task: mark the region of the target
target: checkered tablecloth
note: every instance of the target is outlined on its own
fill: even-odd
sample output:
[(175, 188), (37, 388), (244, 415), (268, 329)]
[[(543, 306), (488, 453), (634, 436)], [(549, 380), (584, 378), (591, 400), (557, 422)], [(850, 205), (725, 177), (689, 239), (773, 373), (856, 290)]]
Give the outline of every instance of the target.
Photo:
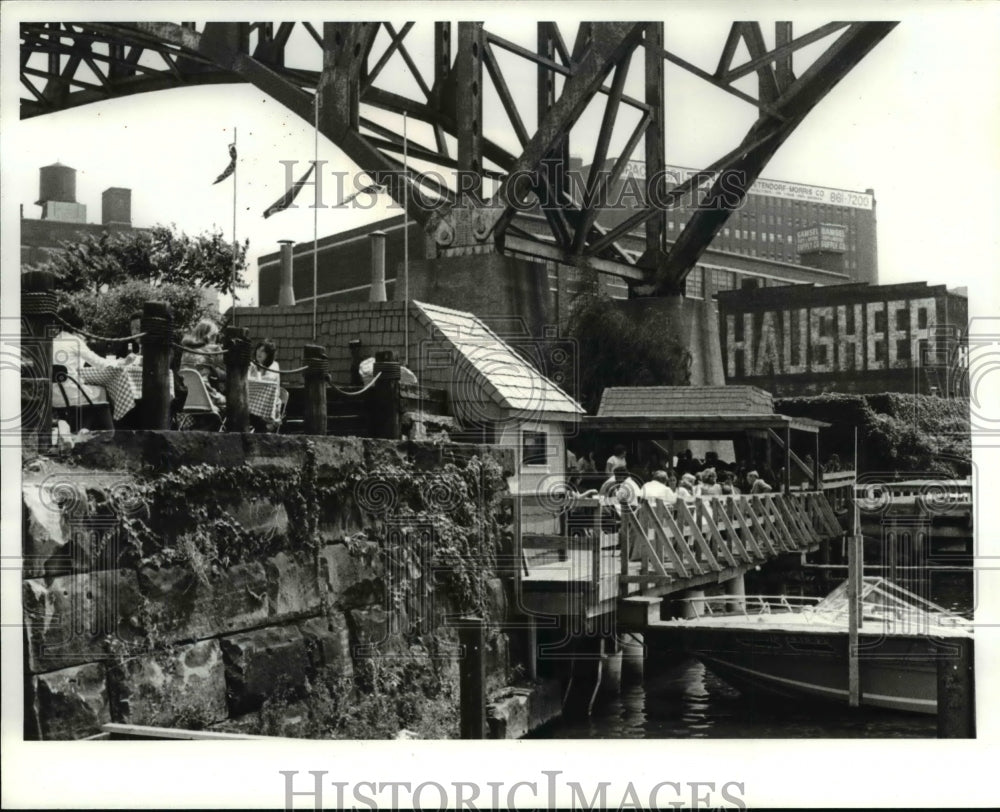
[(272, 420), (276, 418), (279, 410), (279, 383), (271, 381), (248, 380), (248, 409), (251, 414), (265, 420)]
[[(113, 419), (119, 420), (135, 407), (136, 403), (142, 397), (142, 365), (135, 364), (127, 367), (113, 366), (102, 368), (87, 367), (81, 370), (82, 381), (87, 384), (105, 387), (112, 409)], [(169, 396), (174, 397), (173, 376), (169, 376)]]
[[(123, 368), (127, 374), (127, 379), (132, 389), (133, 397), (137, 400), (142, 398), (142, 376), (143, 368), (141, 364), (133, 364)], [(173, 374), (168, 374), (168, 385), (169, 395), (171, 399), (175, 396)]]

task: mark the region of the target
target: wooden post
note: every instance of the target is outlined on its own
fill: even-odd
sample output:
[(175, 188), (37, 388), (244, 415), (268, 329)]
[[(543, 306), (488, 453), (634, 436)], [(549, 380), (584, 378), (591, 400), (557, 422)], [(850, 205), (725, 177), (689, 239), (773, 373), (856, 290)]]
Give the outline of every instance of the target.
[(56, 331), (55, 326), (56, 298), (54, 290), (54, 275), (46, 271), (29, 271), (21, 274), (21, 304), (22, 324), (26, 325), (28, 331), (21, 336), (21, 364), (26, 370), (30, 367), (31, 377), (25, 377), (22, 383), (22, 405), (22, 435), (25, 448), (32, 444), (40, 452), (47, 451), (51, 447), (52, 424), (52, 370), (53, 360), (52, 339)]
[(144, 303), (141, 328), (144, 335), (141, 340), (142, 352), (142, 401), (141, 406), (142, 428), (153, 430), (168, 430), (170, 425), (170, 397), (169, 393), (172, 328), (172, 312), (169, 303), (154, 301)]
[(849, 703), (851, 707), (859, 707), (861, 700), (860, 666), (858, 652), (859, 633), (862, 623), (860, 608), (862, 584), (859, 574), (863, 572), (863, 551), (862, 536), (857, 533), (849, 536), (848, 567), (848, 587), (847, 591), (849, 612), (848, 645), (848, 671)]
[(791, 489), (791, 479), (790, 475), (791, 467), (791, 435), (790, 426), (786, 424), (784, 430), (784, 480), (783, 487), (786, 494), (790, 493)]
[(227, 432), (246, 432), (249, 427), (248, 387), (247, 377), (252, 351), (248, 328), (229, 326), (225, 332), (226, 397), (227, 417)]
[(371, 419), (371, 435), (376, 438), (399, 440), (401, 435), (400, 390), (401, 364), (395, 360), (392, 351), (381, 351), (376, 353), (373, 373), (378, 377), (370, 391), (369, 404)]
[(940, 642), (942, 651), (937, 662), (937, 738), (976, 738), (974, 690), (974, 641), (969, 638), (946, 638)]
[(323, 347), (318, 345), (308, 344), (304, 348), (304, 364), (307, 368), (304, 372), (305, 405), (304, 414), (304, 431), (306, 435), (326, 436), (327, 432), (327, 385), (329, 378), (327, 371), (327, 356)]
[(813, 489), (818, 491), (821, 490), (821, 485), (822, 479), (820, 463), (820, 436), (818, 430), (815, 434), (815, 444), (813, 468)]
[(486, 722), (485, 631), (482, 618), (471, 616), (463, 618), (457, 622), (459, 640), (462, 650), (459, 675), (460, 681), (460, 739), (485, 739)]
[(592, 601), (599, 601), (600, 571), (601, 547), (603, 539), (603, 506), (599, 506), (596, 516), (594, 538), (592, 539), (591, 556), (591, 583), (594, 589)]

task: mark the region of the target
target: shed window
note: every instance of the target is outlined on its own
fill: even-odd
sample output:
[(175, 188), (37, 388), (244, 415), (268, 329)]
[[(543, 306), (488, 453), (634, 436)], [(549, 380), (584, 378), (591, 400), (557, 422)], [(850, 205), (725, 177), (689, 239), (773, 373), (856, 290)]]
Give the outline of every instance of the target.
[(546, 432), (532, 431), (522, 431), (522, 465), (546, 466), (548, 462), (548, 451), (547, 436)]

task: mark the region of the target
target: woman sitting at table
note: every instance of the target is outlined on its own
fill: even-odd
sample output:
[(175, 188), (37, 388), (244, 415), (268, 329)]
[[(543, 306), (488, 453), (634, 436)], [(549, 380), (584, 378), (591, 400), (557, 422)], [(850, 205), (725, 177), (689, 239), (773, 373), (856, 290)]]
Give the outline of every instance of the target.
[(264, 339), (257, 344), (254, 350), (253, 359), (256, 363), (252, 363), (249, 368), (248, 375), (249, 379), (276, 383), (280, 383), (280, 366), (275, 359), (276, 351), (276, 345), (269, 339)]
[[(83, 330), (83, 320), (73, 306), (67, 306), (60, 309), (57, 313), (58, 318), (66, 325), (52, 340), (53, 363), (65, 367), (67, 372), (76, 381), (65, 380), (61, 387), (53, 382), (53, 407), (58, 409), (87, 405), (88, 401), (95, 403), (108, 403), (105, 387), (82, 382), (83, 368), (88, 367), (102, 369), (113, 365), (93, 351), (80, 336), (69, 329)], [(88, 426), (88, 428), (113, 428), (109, 426)]]
[(287, 402), (289, 394), (284, 388), (280, 387), (280, 366), (275, 359), (276, 349), (274, 342), (269, 339), (264, 339), (257, 344), (254, 350), (253, 360), (257, 363), (251, 363), (248, 373), (248, 380), (272, 383), (278, 387), (278, 396), (274, 402), (274, 410), (271, 419), (267, 421), (251, 416), (251, 423), (259, 423), (259, 428), (266, 431), (276, 431), (279, 426), (283, 409), (283, 404)]
[[(225, 385), (225, 373), (222, 348), (217, 341), (219, 329), (211, 320), (204, 319), (196, 325), (194, 330), (182, 339), (181, 344), (185, 349), (181, 356), (180, 368), (192, 368), (198, 371), (206, 383), (209, 396), (220, 411), (225, 408), (226, 400), (221, 390)], [(194, 349), (198, 352), (189, 352)]]

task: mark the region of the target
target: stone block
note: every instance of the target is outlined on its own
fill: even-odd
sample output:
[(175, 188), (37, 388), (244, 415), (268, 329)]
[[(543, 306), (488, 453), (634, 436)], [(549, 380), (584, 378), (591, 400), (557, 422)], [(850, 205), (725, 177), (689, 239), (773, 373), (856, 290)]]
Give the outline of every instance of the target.
[(319, 559), (320, 588), (325, 590), (330, 606), (347, 609), (385, 603), (385, 574), (378, 552), (378, 545), (374, 542), (362, 541), (353, 543), (354, 553), (349, 552), (347, 544), (327, 545), (320, 550)]
[(352, 641), (352, 656), (356, 661), (360, 658), (375, 656), (407, 655), (410, 649), (399, 631), (406, 628), (406, 620), (397, 613), (391, 613), (381, 606), (374, 606), (366, 609), (352, 609), (347, 613)]
[(327, 617), (311, 619), (299, 624), (299, 628), (305, 642), (311, 672), (315, 673), (322, 669), (327, 669), (339, 675), (348, 676), (353, 675), (353, 663), (351, 657), (350, 638), (346, 618), (339, 612), (331, 612)]
[(359, 438), (353, 437), (312, 437), (315, 446), (317, 471), (318, 477), (322, 479), (327, 468), (339, 474), (350, 472), (363, 467), (364, 457), (363, 441)]
[(113, 717), (116, 722), (156, 726), (200, 729), (227, 717), (226, 682), (221, 647), (216, 639), (201, 642), (127, 660), (108, 670), (108, 682)]
[(274, 617), (312, 612), (320, 608), (320, 599), (314, 563), (307, 554), (296, 554), (280, 553), (275, 556), (267, 559), (264, 564), (267, 579), (268, 615)]
[(117, 493), (125, 496), (135, 480), (128, 474), (70, 469), (54, 465), (41, 472), (26, 471), (22, 479), (22, 574), (30, 578), (123, 567), (125, 549), (119, 542), (118, 522), (109, 505), (109, 495)]
[(241, 434), (247, 462), (257, 468), (278, 472), (300, 472), (306, 460), (306, 440), (301, 437), (268, 433), (255, 433)]
[(204, 582), (189, 570), (178, 567), (157, 569), (145, 568), (139, 572), (139, 587), (147, 602), (149, 621), (165, 642), (203, 639), (260, 625), (268, 616), (268, 585), (263, 565), (258, 563), (236, 565)]
[(286, 626), (263, 629), (223, 638), (220, 642), (224, 658), (228, 700), (231, 713), (238, 714), (257, 709), (269, 697), (281, 691), (286, 691), (294, 695), (305, 688), (308, 663), (305, 641), (299, 629), (294, 626)]
[(43, 740), (76, 740), (99, 733), (102, 725), (111, 721), (109, 701), (104, 665), (97, 663), (89, 663), (43, 674), (33, 678), (34, 686), (34, 706), (31, 711), (37, 720), (37, 726)]
[(508, 637), (505, 633), (498, 633), (492, 640), (488, 640), (485, 650), (485, 665), (487, 692), (490, 693), (499, 690), (508, 684), (510, 680), (510, 645)]
[(61, 576), (50, 580), (28, 579), (22, 582), (23, 607), (29, 671), (38, 673), (108, 658), (116, 642), (127, 644), (136, 641), (142, 632), (140, 625), (140, 599), (135, 571), (111, 570)]
[(160, 431), (117, 431), (93, 433), (86, 442), (76, 444), (72, 457), (81, 465), (105, 470), (134, 471), (150, 468), (159, 471), (172, 471), (184, 465), (192, 466), (202, 464), (236, 467), (246, 463), (241, 433), (223, 433)]

